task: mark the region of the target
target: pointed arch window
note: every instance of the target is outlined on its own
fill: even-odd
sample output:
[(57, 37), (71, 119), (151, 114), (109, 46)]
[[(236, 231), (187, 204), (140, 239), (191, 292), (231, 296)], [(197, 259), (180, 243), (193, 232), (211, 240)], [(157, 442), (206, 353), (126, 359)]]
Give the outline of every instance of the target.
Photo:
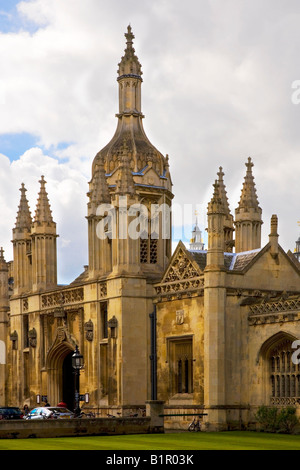
[(278, 405), (294, 405), (300, 401), (300, 369), (298, 364), (293, 363), (292, 359), (293, 351), (291, 346), (293, 342), (289, 339), (285, 339), (276, 345), (270, 352), (269, 358), (270, 374), (271, 404)]

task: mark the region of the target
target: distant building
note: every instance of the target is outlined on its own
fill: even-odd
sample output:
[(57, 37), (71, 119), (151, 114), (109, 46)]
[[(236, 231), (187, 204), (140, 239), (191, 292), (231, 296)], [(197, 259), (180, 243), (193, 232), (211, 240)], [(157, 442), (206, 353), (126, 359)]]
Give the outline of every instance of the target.
[(190, 250), (195, 251), (204, 250), (204, 245), (202, 237), (202, 233), (198, 225), (198, 222), (196, 217), (196, 222), (192, 232), (192, 237), (190, 241)]

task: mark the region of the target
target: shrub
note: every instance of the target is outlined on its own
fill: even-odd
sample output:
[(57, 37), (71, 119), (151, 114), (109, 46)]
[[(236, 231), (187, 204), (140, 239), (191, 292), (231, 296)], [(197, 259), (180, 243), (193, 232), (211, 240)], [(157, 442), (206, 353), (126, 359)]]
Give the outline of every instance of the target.
[(299, 420), (296, 414), (296, 407), (291, 407), (281, 408), (273, 407), (261, 406), (258, 410), (255, 416), (257, 420), (261, 425), (263, 430), (269, 432), (273, 432), (292, 433), (297, 425), (299, 424)]
[(255, 417), (257, 420), (261, 425), (263, 430), (265, 431), (272, 432), (276, 432), (278, 429), (278, 408), (274, 407), (261, 406), (258, 410)]
[(285, 433), (292, 433), (297, 425), (299, 424), (299, 420), (297, 416), (296, 415), (296, 408), (292, 406), (281, 409), (281, 410), (278, 417), (279, 431)]

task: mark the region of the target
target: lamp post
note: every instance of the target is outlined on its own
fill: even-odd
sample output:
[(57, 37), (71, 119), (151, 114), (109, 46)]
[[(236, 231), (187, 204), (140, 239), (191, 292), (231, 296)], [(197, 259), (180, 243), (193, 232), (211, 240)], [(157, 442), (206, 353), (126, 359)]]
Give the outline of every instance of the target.
[(83, 356), (80, 352), (77, 345), (76, 346), (75, 350), (72, 356), (72, 366), (74, 370), (75, 374), (75, 408), (74, 412), (77, 417), (80, 413), (80, 371), (84, 366), (83, 360)]

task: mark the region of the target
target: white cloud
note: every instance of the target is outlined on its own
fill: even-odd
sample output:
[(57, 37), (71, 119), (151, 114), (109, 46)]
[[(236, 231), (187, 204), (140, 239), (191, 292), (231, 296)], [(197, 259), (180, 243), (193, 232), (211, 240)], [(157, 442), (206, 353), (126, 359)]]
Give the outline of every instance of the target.
[(44, 175), (47, 183), (46, 188), (52, 212), (53, 220), (57, 223), (58, 243), (58, 256), (59, 282), (64, 283), (69, 282), (83, 270), (83, 265), (87, 263), (87, 242), (86, 223), (85, 219), (87, 198), (85, 197), (87, 185), (87, 181), (81, 172), (44, 154), (39, 148), (32, 148), (26, 152), (18, 160), (11, 163), (7, 157), (0, 155), (0, 201), (2, 212), (0, 220), (0, 235), (1, 245), (5, 250), (5, 256), (7, 260), (12, 259), (12, 228), (14, 227), (20, 198), (19, 189), (23, 181), (27, 190), (26, 194), (32, 215), (34, 218), (40, 183), (41, 175)]
[[(24, 20), (24, 28), (17, 33), (0, 34), (0, 58), (2, 66), (0, 80), (0, 133), (24, 132), (36, 135), (46, 152), (31, 149), (12, 164), (4, 157), (0, 156), (0, 199), (5, 217), (15, 218), (19, 184), (24, 180), (29, 192), (37, 193), (42, 168), (48, 183), (49, 195), (61, 237), (61, 266), (68, 264), (73, 245), (86, 244), (87, 232), (84, 218), (85, 214), (87, 185), (94, 156), (111, 138), (117, 124), (115, 114), (118, 110), (117, 66), (125, 47), (124, 31), (130, 22), (135, 35), (135, 48), (143, 69), (142, 104), (146, 118), (144, 123), (147, 136), (164, 154), (169, 153), (176, 204), (201, 204), (204, 212), (212, 193), (212, 185), (220, 164), (223, 168), (232, 213), (237, 205), (245, 173), (245, 163), (249, 155), (253, 158), (257, 191), (264, 218), (264, 242), (268, 239), (270, 215), (277, 213), (279, 217), (280, 241), (284, 249), (293, 249), (298, 233), (299, 205), (300, 135), (299, 131), (300, 107), (291, 103), (292, 83), (300, 78), (298, 55), (300, 6), (298, 0), (291, 0), (286, 4), (279, 0), (251, 1), (230, 0), (224, 1), (132, 0), (123, 3), (118, 0), (33, 0), (19, 3), (18, 9)], [(61, 150), (54, 150), (60, 142), (70, 142), (69, 146)], [(72, 205), (73, 196), (81, 209), (77, 212)], [(80, 233), (74, 233), (74, 226), (77, 222), (82, 228)], [(36, 25), (34, 32), (25, 26), (32, 23)], [(6, 229), (5, 235), (1, 239), (11, 239)]]

